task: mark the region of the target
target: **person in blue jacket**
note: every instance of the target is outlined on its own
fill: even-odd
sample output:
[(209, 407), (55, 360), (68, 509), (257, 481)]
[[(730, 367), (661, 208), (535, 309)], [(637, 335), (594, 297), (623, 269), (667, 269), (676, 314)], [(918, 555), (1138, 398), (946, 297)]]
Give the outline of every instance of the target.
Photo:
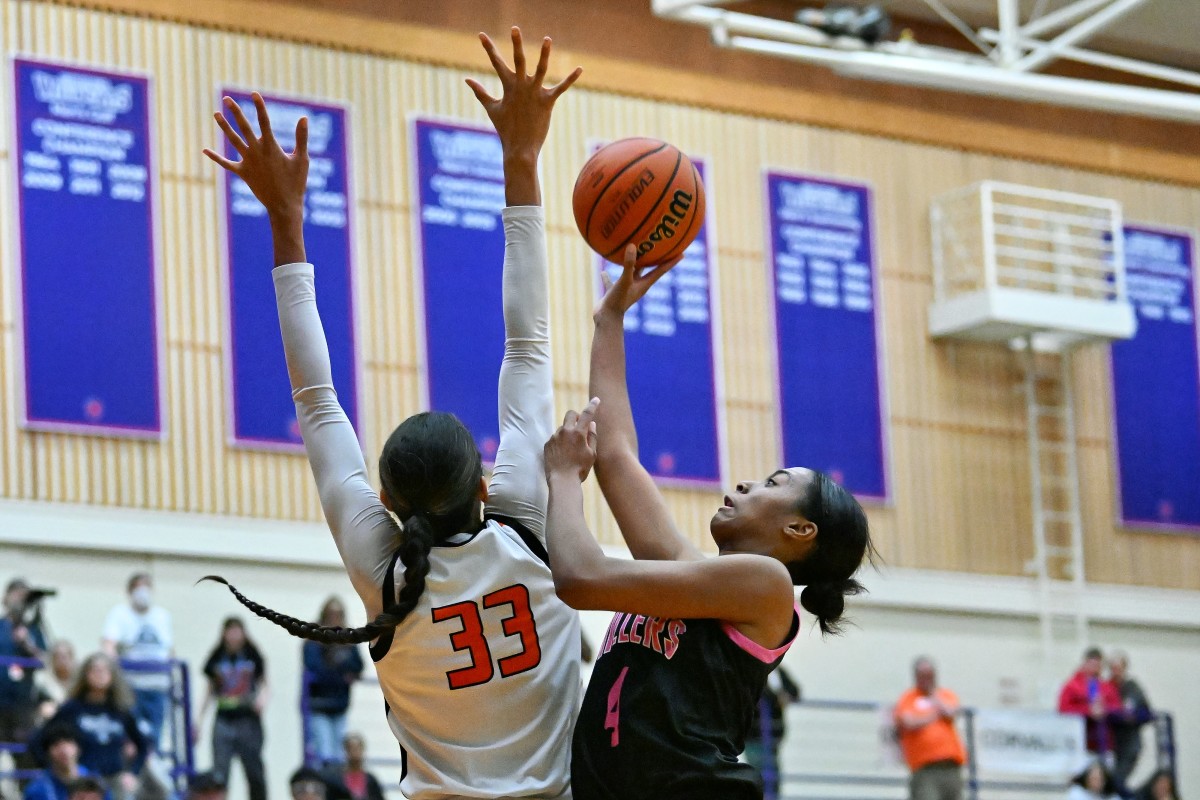
[[(306, 728), (307, 750), (311, 763), (320, 769), (341, 764), (344, 758), (342, 744), (346, 730), (346, 717), (350, 702), (351, 685), (358, 680), (365, 666), (357, 645), (337, 645), (323, 644), (309, 640), (302, 645), (309, 715)], [(322, 607), (319, 618), (321, 626), (346, 627), (345, 607), (338, 597), (330, 597)]]
[[(48, 725), (39, 737), (47, 762), (45, 772), (26, 786), (22, 800), (68, 800), (70, 793), (70, 785), (79, 778), (93, 776), (90, 771), (79, 764), (80, 750), (80, 733), (69, 724), (59, 722)], [(105, 792), (105, 800), (111, 800), (111, 794)]]
[(132, 714), (133, 695), (119, 668), (109, 656), (103, 653), (94, 653), (83, 662), (75, 684), (54, 716), (31, 743), (31, 750), (45, 762), (47, 754), (45, 736), (58, 723), (73, 727), (79, 734), (79, 764), (101, 779), (116, 800), (126, 800), (134, 795), (138, 784), (137, 778), (148, 753), (147, 743)]

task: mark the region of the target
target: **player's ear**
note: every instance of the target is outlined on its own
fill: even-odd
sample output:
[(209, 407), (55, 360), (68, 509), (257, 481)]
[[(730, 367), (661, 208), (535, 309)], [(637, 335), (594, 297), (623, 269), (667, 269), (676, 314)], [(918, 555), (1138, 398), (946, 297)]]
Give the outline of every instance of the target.
[(480, 476), (478, 489), (476, 495), (477, 499), (482, 503), (486, 503), (488, 499), (488, 482), (486, 476)]
[(385, 489), (381, 488), (379, 492), (379, 498), (384, 507), (390, 512), (394, 512), (392, 503)]

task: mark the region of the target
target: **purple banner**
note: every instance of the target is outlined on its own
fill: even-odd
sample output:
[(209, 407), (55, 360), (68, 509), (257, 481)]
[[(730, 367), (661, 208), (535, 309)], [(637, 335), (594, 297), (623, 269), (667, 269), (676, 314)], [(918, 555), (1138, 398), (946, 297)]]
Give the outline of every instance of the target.
[[(718, 404), (714, 294), (711, 231), (706, 219), (694, 241), (687, 247), (682, 261), (660, 279), (624, 318), (627, 364), (627, 381), (638, 434), (639, 460), (659, 483), (715, 485), (722, 481), (722, 428)], [(595, 256), (597, 270), (607, 269), (615, 281), (623, 268)], [(691, 158), (703, 181), (708, 168), (701, 159)], [(707, 209), (714, 208), (711, 192), (707, 196)]]
[(1137, 311), (1138, 327), (1135, 338), (1114, 343), (1111, 348), (1118, 499), (1122, 523), (1128, 527), (1200, 531), (1200, 360), (1197, 342), (1194, 239), (1187, 233), (1127, 225), (1124, 241), (1128, 298)]
[[(242, 180), (225, 171), (229, 347), (230, 437), (235, 446), (297, 452), (303, 449), (279, 330), (271, 272), (273, 265), (272, 237), (265, 209)], [(301, 99), (264, 96), (275, 136), (287, 153), (293, 149), (296, 124), (300, 116), (308, 116), (310, 165), (305, 210), (304, 232), (307, 258), (315, 266), (317, 301), (330, 353), (334, 385), (343, 408), (358, 430), (358, 398), (354, 327), (351, 200), (346, 110), (339, 106)], [(258, 133), (257, 114), (249, 93), (225, 89), (222, 95), (234, 98)], [(237, 153), (226, 141), (225, 156), (237, 161)]]
[(784, 466), (805, 466), (828, 474), (860, 498), (888, 501), (888, 462), (880, 366), (878, 356), (877, 284), (870, 189), (864, 185), (780, 172), (765, 173), (771, 287), (777, 343), (779, 407)]
[(89, 434), (156, 438), (163, 431), (159, 377), (159, 325), (157, 313), (155, 214), (156, 168), (152, 147), (150, 82), (144, 77), (15, 58), (14, 69), (15, 172), (20, 263), (20, 335), (23, 348), (23, 423), (31, 428)]
[(427, 407), (456, 414), (474, 435), (486, 463), (493, 463), (499, 441), (496, 391), (504, 348), (502, 293), (504, 178), (500, 141), (492, 128), (418, 118), (413, 124), (412, 137), (416, 239), (420, 294), (423, 298)]

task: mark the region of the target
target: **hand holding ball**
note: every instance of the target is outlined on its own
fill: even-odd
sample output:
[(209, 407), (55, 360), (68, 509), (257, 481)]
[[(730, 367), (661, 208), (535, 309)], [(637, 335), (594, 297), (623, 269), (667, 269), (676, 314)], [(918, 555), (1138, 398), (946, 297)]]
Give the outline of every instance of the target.
[(574, 187), (573, 208), (577, 226), (590, 247), (607, 260), (620, 263), (626, 246), (631, 242), (637, 246), (637, 267), (645, 267), (660, 264), (682, 253), (695, 238), (703, 224), (705, 211), (704, 190), (698, 172), (687, 156), (670, 144), (654, 139), (638, 137), (619, 140), (600, 149), (584, 165)]

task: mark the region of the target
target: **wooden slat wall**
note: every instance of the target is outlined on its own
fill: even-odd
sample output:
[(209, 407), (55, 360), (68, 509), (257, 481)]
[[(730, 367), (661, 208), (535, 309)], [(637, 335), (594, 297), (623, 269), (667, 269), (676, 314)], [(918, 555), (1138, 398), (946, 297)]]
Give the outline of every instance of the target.
[[(1025, 425), (1017, 362), (1003, 350), (983, 346), (931, 344), (925, 332), (932, 291), (927, 211), (933, 195), (988, 177), (1119, 198), (1129, 219), (1200, 228), (1200, 189), (1093, 173), (579, 88), (563, 97), (544, 159), (559, 408), (585, 400), (592, 291), (589, 254), (576, 233), (567, 200), (588, 139), (640, 134), (663, 137), (710, 160), (709, 199), (715, 208), (730, 479), (759, 475), (778, 466), (765, 266), (761, 171), (765, 166), (865, 180), (874, 189), (894, 503), (869, 511), (881, 551), (890, 565), (1019, 575), (1031, 552)], [(416, 112), (485, 121), (458, 70), (50, 4), (0, 0), (0, 31), (5, 51), (142, 71), (153, 75), (159, 160), (168, 437), (161, 443), (140, 443), (16, 430), (13, 270), (14, 211), (10, 192), (0, 193), (0, 330), (4, 334), (0, 370), (0, 496), (282, 519), (321, 518), (304, 458), (234, 450), (225, 445), (224, 331), (217, 193), (219, 174), (199, 151), (219, 138), (210, 117), (218, 86), (234, 85), (350, 103), (354, 176), (365, 437), (371, 455), (394, 424), (419, 408), (409, 183), (408, 116)], [(1108, 351), (1092, 348), (1074, 359), (1089, 580), (1200, 589), (1200, 539), (1124, 532), (1114, 529)], [(682, 527), (702, 543), (717, 494), (672, 489), (666, 493)], [(589, 493), (589, 513), (604, 541), (619, 540), (597, 493)], [(14, 165), (7, 127), (0, 131), (0, 179), (7, 188)], [(11, 82), (4, 80), (0, 98), (7, 108)]]

